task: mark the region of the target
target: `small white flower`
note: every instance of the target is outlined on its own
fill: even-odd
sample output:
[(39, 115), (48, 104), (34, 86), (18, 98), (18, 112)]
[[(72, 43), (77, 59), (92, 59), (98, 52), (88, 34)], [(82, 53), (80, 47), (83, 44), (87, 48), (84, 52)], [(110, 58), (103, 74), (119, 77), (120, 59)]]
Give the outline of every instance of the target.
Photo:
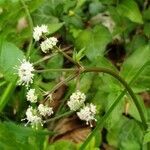
[(82, 93), (78, 90), (70, 96), (70, 99), (67, 103), (68, 107), (69, 105), (70, 110), (76, 111), (77, 110), (84, 104), (86, 97), (84, 93)]
[(32, 103), (36, 103), (37, 101), (37, 95), (35, 93), (35, 89), (30, 89), (27, 93), (26, 97), (28, 102), (29, 101)]
[(46, 116), (49, 116), (53, 114), (53, 110), (52, 107), (45, 106), (42, 104), (41, 103), (38, 107), (38, 108), (40, 115), (44, 116), (48, 115)]
[(33, 32), (33, 38), (36, 40), (34, 41), (39, 41), (43, 33), (47, 33), (48, 31), (48, 26), (45, 25), (41, 25), (41, 26), (34, 27)]
[(77, 113), (78, 117), (82, 120), (85, 120), (87, 125), (90, 123), (91, 128), (92, 127), (92, 123), (91, 125), (92, 120), (98, 121), (95, 119), (96, 110), (96, 106), (92, 104), (90, 104), (84, 107), (78, 112)]
[(81, 92), (78, 90), (77, 91), (73, 93), (70, 97), (70, 100), (78, 100), (84, 102), (86, 98), (85, 94)]
[[(29, 107), (26, 112), (26, 117), (28, 118), (26, 118), (28, 121), (26, 125), (29, 123), (31, 123), (32, 126), (39, 124), (43, 125), (42, 124), (42, 120), (40, 116), (38, 116), (37, 110), (32, 108), (33, 107)], [(24, 119), (23, 118), (23, 120), (24, 120)]]
[(54, 37), (49, 37), (51, 38), (48, 38), (40, 44), (41, 50), (45, 53), (46, 53), (50, 50), (48, 49), (51, 49), (57, 44), (58, 40)]
[(34, 74), (32, 73), (34, 70), (33, 64), (28, 61), (27, 62), (24, 58), (23, 61), (22, 61), (20, 66), (19, 66), (18, 70), (19, 82), (18, 80), (19, 85), (23, 84), (21, 85), (26, 85), (28, 88), (29, 84), (33, 82), (33, 78)]

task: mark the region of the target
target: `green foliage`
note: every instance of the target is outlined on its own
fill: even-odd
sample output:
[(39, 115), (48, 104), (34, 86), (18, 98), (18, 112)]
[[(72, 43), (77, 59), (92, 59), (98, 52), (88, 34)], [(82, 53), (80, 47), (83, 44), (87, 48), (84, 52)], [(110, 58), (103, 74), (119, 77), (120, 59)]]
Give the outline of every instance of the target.
[(144, 144), (148, 143), (149, 141), (150, 143), (150, 131), (148, 130), (144, 136)]
[[(17, 45), (21, 47), (24, 42), (30, 37), (31, 33), (30, 34), (30, 29), (26, 27), (26, 22), (23, 22), (24, 25), (25, 23), (25, 27), (20, 30), (18, 27), (19, 23), (20, 20), (26, 17), (26, 15), (24, 9), (24, 8), (21, 3), (20, 0), (2, 0), (0, 3), (0, 7), (1, 11), (0, 16), (0, 33), (3, 38), (6, 38), (8, 41), (13, 42)], [(28, 6), (30, 12), (32, 12), (39, 7), (41, 3), (44, 0), (35, 0), (31, 1), (27, 0), (24, 2), (27, 2)]]
[(49, 24), (48, 27), (48, 31), (49, 29), (48, 34), (56, 33), (54, 32), (58, 31), (64, 24), (65, 23), (52, 23), (54, 24)]
[[(16, 80), (17, 76), (17, 66), (21, 63), (19, 62), (25, 58), (23, 52), (17, 48), (14, 44), (4, 41), (1, 41), (0, 46), (0, 67), (2, 70), (2, 72), (5, 78), (9, 81)], [(15, 68), (16, 66), (16, 70)]]
[(137, 3), (133, 0), (123, 0), (118, 6), (117, 11), (118, 9), (118, 11), (121, 15), (126, 17), (132, 21), (138, 23), (143, 23), (142, 16), (139, 10)]
[(76, 146), (72, 143), (65, 141), (60, 141), (56, 142), (51, 145), (46, 149), (49, 150), (61, 150), (59, 149), (66, 150), (76, 150)]
[[(64, 49), (64, 52), (70, 56), (79, 65), (77, 66), (65, 58), (61, 54), (57, 54), (51, 58), (45, 60), (40, 63), (35, 63), (35, 69), (54, 69), (75, 68), (84, 66), (85, 68), (98, 67), (107, 68), (112, 70), (119, 75), (128, 83), (134, 78), (136, 79), (130, 86), (134, 92), (143, 111), (143, 115), (148, 122), (150, 119), (149, 115), (147, 115), (150, 110), (149, 106), (145, 107), (144, 98), (140, 96), (143, 92), (149, 94), (150, 90), (150, 40), (150, 9), (147, 1), (141, 0), (22, 0), (24, 1), (31, 16), (34, 26), (46, 24), (49, 31), (46, 36), (54, 36), (58, 38), (58, 43), (59, 47)], [(60, 90), (63, 93), (55, 93), (57, 98), (62, 100), (52, 102), (61, 103), (61, 108), (56, 113), (60, 114), (68, 109), (66, 102), (71, 94), (78, 88), (87, 95), (86, 103), (95, 103), (97, 110), (97, 124), (105, 129), (106, 133), (101, 132), (103, 129), (96, 133), (93, 132), (93, 136), (84, 150), (97, 150), (107, 143), (111, 148), (123, 150), (141, 150), (150, 140), (150, 133), (148, 128), (146, 133), (142, 127), (140, 115), (136, 107), (129, 94), (125, 92), (120, 96), (124, 88), (118, 81), (108, 74), (102, 73), (90, 73), (79, 75), (77, 80), (74, 80), (64, 83), (68, 87)], [(25, 57), (32, 34), (28, 16), (20, 0), (1, 0), (0, 3), (0, 117), (4, 120), (10, 119), (14, 122), (20, 122), (20, 118), (23, 118), (27, 104), (25, 89), (16, 85), (17, 79), (17, 69), (15, 69)], [(36, 130), (9, 122), (0, 122), (0, 149), (5, 150), (18, 150), (23, 149), (48, 150), (78, 150), (83, 143), (76, 144), (68, 141), (57, 141), (50, 144), (48, 140), (54, 133), (44, 129), (44, 128), (53, 129), (53, 126), (57, 126), (57, 120), (44, 126), (43, 129)], [(43, 93), (51, 90), (54, 86), (74, 72), (64, 72), (47, 71), (35, 74), (34, 82), (30, 88), (35, 88), (38, 93), (38, 101), (45, 100)], [(53, 50), (45, 54), (40, 51), (40, 44), (46, 37), (42, 37), (40, 42), (38, 42), (33, 41), (29, 58), (32, 63), (36, 62), (53, 54)], [(112, 111), (107, 118), (103, 120), (103, 116), (107, 114), (109, 110), (116, 101), (120, 95), (117, 105)], [(48, 100), (46, 104), (51, 103)]]
[[(49, 60), (48, 61), (46, 65), (44, 66), (48, 69), (49, 69), (52, 68), (50, 69), (55, 68), (61, 68), (63, 64), (63, 59), (62, 55), (57, 55), (55, 56)], [(43, 72), (43, 77), (46, 79), (53, 79), (58, 78), (59, 75), (60, 77), (61, 73), (53, 72), (45, 72), (44, 74)]]
[(76, 43), (77, 48), (80, 49), (85, 48), (85, 53), (88, 58), (92, 61), (97, 58), (97, 57), (102, 56), (104, 55), (104, 51), (106, 46), (111, 39), (111, 36), (107, 29), (103, 26), (99, 26), (101, 25), (97, 26), (92, 29), (85, 30), (81, 32), (80, 33), (77, 38)]
[(133, 76), (135, 75), (139, 68), (145, 64), (145, 63), (149, 61), (150, 57), (150, 52), (149, 54), (150, 49), (149, 45), (145, 45), (147, 46), (140, 47), (127, 58), (123, 64), (121, 72), (121, 75), (128, 81), (130, 81)]
[(0, 148), (3, 150), (7, 149), (9, 150), (13, 150), (18, 149), (16, 150), (23, 149), (23, 150), (27, 149), (31, 150), (32, 149), (38, 150), (43, 149), (44, 145), (44, 141), (47, 135), (49, 135), (53, 134), (52, 132), (39, 130), (40, 131), (37, 131), (33, 129), (29, 128), (14, 124), (15, 123), (7, 122), (1, 122), (0, 125)]

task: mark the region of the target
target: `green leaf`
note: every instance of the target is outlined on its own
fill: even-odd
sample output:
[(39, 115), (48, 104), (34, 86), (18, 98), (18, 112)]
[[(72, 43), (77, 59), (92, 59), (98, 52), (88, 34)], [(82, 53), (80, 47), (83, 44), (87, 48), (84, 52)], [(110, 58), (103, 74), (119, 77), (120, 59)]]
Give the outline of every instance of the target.
[(5, 80), (11, 81), (16, 79), (17, 75), (16, 72), (17, 74), (17, 69), (14, 68), (17, 67), (20, 63), (19, 59), (20, 60), (24, 59), (24, 55), (22, 51), (17, 48), (14, 44), (4, 41), (3, 40), (0, 44), (0, 68), (2, 69), (2, 73), (3, 73), (5, 78), (7, 79)]
[[(47, 68), (45, 69), (49, 69), (53, 68), (54, 69), (61, 68), (63, 64), (63, 56), (59, 54), (55, 56), (50, 59), (47, 63), (45, 67)], [(42, 74), (45, 79), (54, 79), (60, 76), (61, 73), (59, 72), (46, 72), (42, 73)]]
[(150, 23), (145, 23), (144, 28), (144, 34), (149, 37), (150, 37)]
[[(120, 101), (111, 113), (109, 117), (106, 122), (106, 125), (107, 129), (110, 129), (114, 127), (117, 123), (118, 122), (119, 122), (122, 116), (122, 115), (124, 108), (125, 104), (124, 106), (125, 102), (122, 100), (120, 100)], [(106, 98), (107, 102), (106, 108), (105, 112), (107, 112), (116, 99), (117, 96), (118, 98), (119, 93), (117, 92), (110, 92), (110, 95), (109, 93), (107, 100)], [(114, 116), (116, 117), (113, 117)]]
[(142, 16), (138, 7), (137, 3), (133, 0), (124, 0), (118, 5), (117, 9), (120, 15), (127, 17), (129, 19), (134, 22), (142, 24), (143, 22)]
[(61, 150), (59, 149), (64, 150), (76, 150), (76, 146), (72, 143), (68, 141), (64, 141), (60, 140), (61, 141), (58, 141), (50, 145), (47, 149), (48, 150)]
[(52, 34), (59, 30), (64, 24), (65, 23), (51, 23), (53, 24), (49, 24), (48, 27), (48, 34)]
[(130, 81), (135, 74), (137, 73), (138, 69), (142, 67), (144, 64), (150, 60), (150, 46), (148, 45), (140, 47), (135, 51), (127, 58), (123, 64), (122, 69), (121, 67), (121, 71), (120, 73), (122, 77), (125, 77), (123, 78), (127, 81)]
[(85, 49), (84, 48), (82, 49), (78, 52), (75, 50), (73, 52), (73, 58), (76, 62), (80, 62), (80, 60), (86, 55), (84, 53)]
[(79, 49), (85, 48), (85, 53), (88, 58), (92, 61), (98, 57), (99, 56), (103, 56), (104, 54), (105, 49), (106, 45), (110, 42), (111, 38), (111, 36), (108, 30), (104, 26), (100, 25), (98, 26), (96, 26), (92, 29), (88, 29), (84, 30), (81, 32), (79, 34), (76, 40), (76, 45), (78, 50)]
[(96, 141), (96, 139), (97, 141), (99, 137), (95, 138), (97, 137), (93, 137), (92, 139), (88, 144), (85, 149), (86, 150), (98, 150), (99, 148), (95, 146), (96, 144), (95, 145)]
[(120, 150), (140, 150), (142, 149), (142, 145), (143, 133), (140, 127), (134, 120), (128, 120), (122, 125), (121, 130), (121, 131), (118, 137), (119, 144), (118, 146)]
[(0, 148), (3, 149), (11, 150), (15, 149), (17, 150), (21, 149), (26, 150), (24, 149), (33, 150), (38, 150), (43, 149), (45, 138), (46, 135), (52, 134), (54, 133), (46, 131), (38, 130), (34, 130), (31, 128), (26, 127), (17, 125), (11, 122), (3, 122), (5, 123), (0, 123)]
[(150, 129), (144, 136), (144, 142), (143, 140), (144, 144), (145, 144), (149, 142), (150, 142)]
[(111, 129), (107, 128), (108, 133), (107, 134), (107, 140), (110, 146), (111, 145), (115, 147), (118, 147), (118, 142), (119, 144), (118, 138), (121, 131), (122, 127), (126, 121), (127, 119), (125, 117), (121, 117), (119, 121), (117, 123), (116, 121), (114, 125)]
[[(128, 104), (129, 102), (128, 112), (127, 113), (132, 116), (132, 117), (138, 121), (142, 122), (141, 121), (141, 118), (137, 109), (135, 105), (131, 99), (129, 99)], [(135, 97), (137, 97), (140, 104), (143, 110), (144, 115), (146, 119), (148, 118), (147, 113), (147, 111), (144, 105), (144, 103), (141, 97), (138, 97), (138, 95)]]
[(136, 81), (132, 86), (134, 91), (137, 93), (146, 92), (144, 91), (149, 91), (150, 89), (150, 67), (148, 64), (140, 74)]
[(80, 82), (80, 90), (85, 93), (88, 92), (88, 91), (90, 88), (93, 81), (93, 74), (92, 73), (89, 73), (85, 74), (81, 77)]

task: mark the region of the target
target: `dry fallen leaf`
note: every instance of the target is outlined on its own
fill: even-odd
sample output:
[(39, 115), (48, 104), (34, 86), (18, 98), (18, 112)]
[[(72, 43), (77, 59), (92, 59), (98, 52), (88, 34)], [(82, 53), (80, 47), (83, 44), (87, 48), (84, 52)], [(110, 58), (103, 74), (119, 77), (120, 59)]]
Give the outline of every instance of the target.
[(59, 133), (51, 138), (51, 143), (52, 141), (63, 140), (67, 140), (77, 143), (83, 142), (87, 137), (90, 133), (91, 132), (91, 128), (88, 126), (83, 122), (82, 122), (74, 115), (73, 117), (62, 119), (61, 120), (57, 122), (56, 127), (54, 129), (55, 132), (57, 132)]
[(60, 104), (66, 90), (67, 86), (65, 84), (63, 85), (56, 90), (53, 94), (52, 96), (53, 100), (49, 102), (51, 103), (49, 104), (52, 108), (53, 106), (54, 111), (56, 111)]
[(143, 99), (146, 106), (149, 107), (150, 107), (150, 93), (146, 92), (144, 92), (140, 94), (142, 98)]

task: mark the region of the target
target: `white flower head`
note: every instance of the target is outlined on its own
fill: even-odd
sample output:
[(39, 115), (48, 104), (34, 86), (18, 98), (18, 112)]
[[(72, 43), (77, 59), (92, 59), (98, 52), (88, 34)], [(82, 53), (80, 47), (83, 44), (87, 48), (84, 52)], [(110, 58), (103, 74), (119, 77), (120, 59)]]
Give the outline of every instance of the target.
[(48, 26), (46, 25), (42, 25), (40, 26), (34, 27), (33, 32), (33, 38), (36, 40), (34, 41), (39, 41), (43, 33), (47, 33), (48, 31)]
[(40, 115), (44, 116), (48, 115), (46, 116), (49, 116), (53, 114), (53, 110), (52, 107), (45, 106), (42, 104), (41, 103), (38, 107), (38, 108)]
[(30, 89), (27, 93), (26, 97), (28, 102), (29, 101), (32, 103), (36, 103), (37, 101), (37, 95), (35, 93), (35, 89)]
[[(28, 118), (25, 118), (29, 121), (25, 124), (28, 125), (26, 124), (31, 123), (32, 126), (40, 124), (42, 125), (42, 120), (40, 116), (38, 115), (37, 110), (32, 108), (33, 107), (29, 107), (26, 112), (26, 117)], [(24, 119), (23, 118), (23, 120), (24, 120)]]
[(48, 38), (40, 44), (41, 50), (45, 53), (46, 53), (50, 50), (48, 49), (51, 49), (57, 44), (58, 40), (54, 37), (49, 37), (51, 38)]
[(67, 103), (68, 107), (69, 105), (70, 110), (76, 111), (77, 110), (84, 104), (86, 98), (85, 94), (81, 92), (78, 90), (70, 96), (70, 99)]
[(96, 110), (96, 106), (92, 104), (90, 104), (84, 107), (78, 112), (77, 113), (78, 117), (82, 120), (86, 121), (87, 126), (89, 123), (92, 128), (92, 123), (90, 123), (94, 120), (97, 121), (95, 118)]
[(34, 70), (33, 64), (28, 61), (24, 59), (23, 60), (21, 63), (21, 64), (18, 69), (18, 73), (19, 79), (18, 84), (21, 85), (26, 85), (28, 87), (30, 83), (34, 82), (33, 81), (33, 78), (34, 74), (32, 73)]

